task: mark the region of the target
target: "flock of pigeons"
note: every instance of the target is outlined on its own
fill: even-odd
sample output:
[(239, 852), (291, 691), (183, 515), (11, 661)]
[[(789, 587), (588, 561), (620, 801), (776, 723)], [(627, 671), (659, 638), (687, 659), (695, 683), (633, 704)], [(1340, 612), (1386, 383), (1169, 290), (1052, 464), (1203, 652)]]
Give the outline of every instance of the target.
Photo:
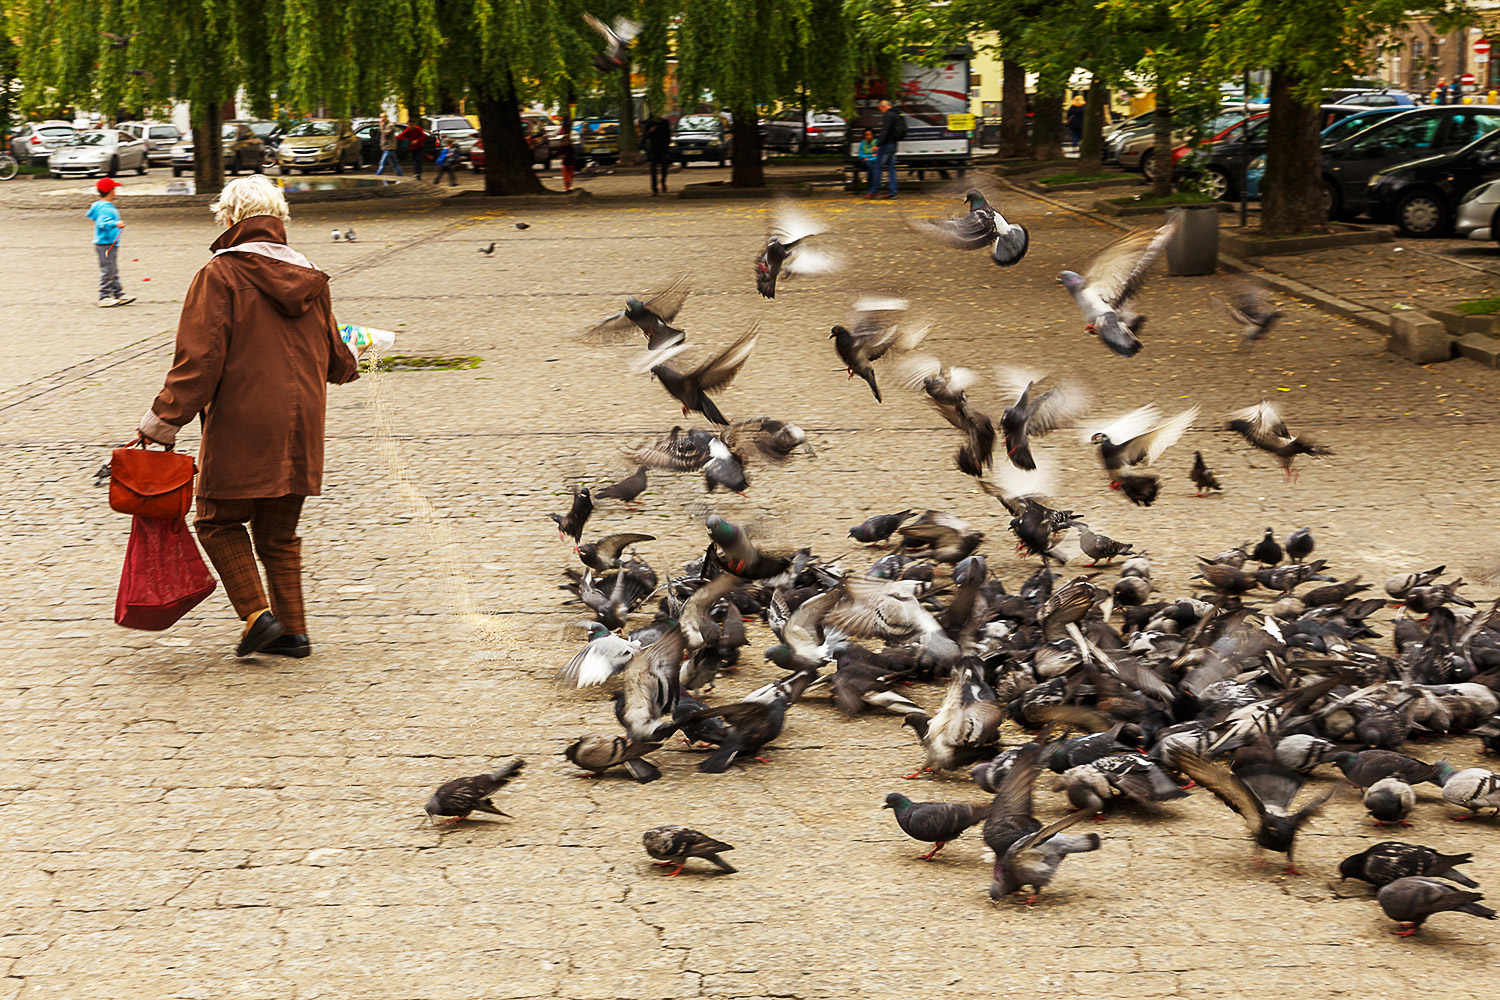
[[(1406, 823), (1424, 782), (1468, 815), (1500, 811), (1500, 773), (1421, 760), (1401, 751), (1413, 736), (1468, 733), (1500, 752), (1500, 599), (1480, 610), (1440, 568), (1391, 575), (1379, 596), (1357, 576), (1339, 581), (1305, 529), (1199, 559), (1196, 592), (1168, 600), (1152, 582), (1152, 560), (1049, 502), (1031, 443), (1059, 428), (1078, 427), (1089, 402), (1077, 384), (1006, 372), (1015, 400), (996, 421), (973, 408), (965, 392), (976, 376), (914, 352), (925, 331), (899, 300), (863, 299), (831, 336), (840, 359), (882, 399), (873, 363), (903, 353), (895, 378), (924, 394), (962, 436), (954, 463), (1008, 509), (1017, 554), (1037, 561), (1014, 590), (990, 572), (982, 533), (952, 512), (909, 509), (873, 517), (847, 531), (856, 544), (887, 549), (864, 568), (765, 538), (714, 513), (703, 519), (702, 555), (664, 576), (633, 551), (655, 536), (623, 531), (583, 541), (597, 501), (637, 502), (652, 471), (701, 472), (709, 489), (745, 490), (747, 464), (782, 464), (810, 446), (795, 424), (765, 416), (730, 421), (713, 400), (754, 352), (756, 328), (692, 369), (667, 365), (688, 339), (675, 323), (689, 293), (684, 279), (598, 323), (593, 338), (644, 337), (650, 371), (685, 412), (701, 413), (715, 429), (678, 428), (625, 452), (636, 473), (603, 489), (574, 488), (569, 510), (551, 516), (580, 559), (566, 586), (590, 616), (587, 641), (556, 674), (561, 687), (610, 689), (619, 732), (584, 734), (563, 753), (591, 777), (619, 767), (641, 784), (664, 776), (650, 757), (672, 736), (708, 749), (697, 770), (716, 774), (764, 757), (794, 705), (826, 696), (847, 717), (873, 710), (900, 716), (922, 748), (922, 773), (967, 771), (989, 802), (918, 801), (895, 792), (885, 799), (902, 831), (937, 850), (976, 825), (994, 859), (989, 891), (995, 901), (1028, 888), (1031, 905), (1070, 855), (1098, 850), (1102, 836), (1072, 828), (1117, 809), (1157, 811), (1199, 786), (1241, 816), (1257, 849), (1285, 853), (1291, 874), (1297, 833), (1338, 790), (1332, 786), (1296, 805), (1309, 776), (1333, 766), (1357, 789), (1376, 824)], [(1459, 867), (1470, 857), (1391, 840), (1343, 860), (1339, 874), (1376, 885), (1378, 905), (1409, 934), (1443, 910), (1495, 918)], [(1136, 354), (1142, 318), (1128, 307), (1172, 228), (1133, 231), (1102, 251), (1086, 271), (1061, 276), (1093, 333), (1120, 355)], [(1153, 503), (1161, 482), (1149, 468), (1193, 423), (1196, 407), (1165, 419), (1152, 405), (1083, 435), (1096, 447), (1111, 486), (1138, 505)], [(773, 299), (778, 280), (831, 267), (808, 217), (784, 205), (754, 264), (758, 290)], [(987, 245), (998, 264), (1019, 262), (1030, 240), (974, 191), (965, 217), (918, 224), (960, 246)], [(1225, 426), (1278, 459), (1290, 478), (1294, 458), (1331, 452), (1291, 433), (1269, 403), (1235, 414)], [(778, 640), (763, 655), (782, 675), (733, 703), (708, 701), (718, 675), (738, 668), (754, 622), (763, 622)], [(446, 783), (427, 804), (428, 817), (460, 820), (474, 811), (498, 812), (490, 797), (523, 766), (516, 759), (490, 773)], [(726, 873), (728, 844), (685, 827), (659, 826), (642, 836), (648, 855), (680, 872), (687, 858), (704, 858)], [(1051, 824), (1036, 818), (1033, 791), (1044, 768), (1075, 811)], [(1374, 617), (1390, 600), (1403, 609), (1391, 625), (1392, 652), (1377, 650)], [(1237, 319), (1264, 333), (1275, 317), (1262, 303), (1239, 301)], [(1190, 475), (1200, 494), (1220, 487), (1198, 453)], [(1008, 718), (1030, 737), (1003, 747), (999, 732)], [(1124, 557), (1113, 580), (1097, 566)], [(1086, 556), (1087, 572), (1063, 572)]]

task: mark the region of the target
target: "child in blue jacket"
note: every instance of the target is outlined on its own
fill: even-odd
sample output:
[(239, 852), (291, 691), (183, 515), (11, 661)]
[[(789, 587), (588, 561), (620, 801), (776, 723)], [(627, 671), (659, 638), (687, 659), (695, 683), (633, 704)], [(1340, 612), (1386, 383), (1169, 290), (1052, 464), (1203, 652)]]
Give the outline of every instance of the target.
[(91, 205), (86, 214), (94, 223), (94, 243), (100, 268), (99, 307), (112, 307), (126, 305), (134, 301), (136, 297), (124, 295), (118, 272), (120, 229), (125, 227), (115, 202), (117, 189), (122, 186), (112, 178), (103, 177), (95, 185), (100, 197)]

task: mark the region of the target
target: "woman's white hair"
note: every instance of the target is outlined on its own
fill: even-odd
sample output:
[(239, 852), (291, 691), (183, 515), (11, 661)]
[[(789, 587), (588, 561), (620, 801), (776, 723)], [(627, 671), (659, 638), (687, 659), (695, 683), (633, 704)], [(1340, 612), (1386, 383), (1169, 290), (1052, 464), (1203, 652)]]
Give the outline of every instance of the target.
[(210, 205), (210, 209), (221, 224), (227, 228), (253, 216), (268, 215), (276, 217), (284, 223), (289, 221), (289, 210), (284, 194), (271, 180), (263, 175), (255, 174), (233, 180), (224, 186), (217, 200)]

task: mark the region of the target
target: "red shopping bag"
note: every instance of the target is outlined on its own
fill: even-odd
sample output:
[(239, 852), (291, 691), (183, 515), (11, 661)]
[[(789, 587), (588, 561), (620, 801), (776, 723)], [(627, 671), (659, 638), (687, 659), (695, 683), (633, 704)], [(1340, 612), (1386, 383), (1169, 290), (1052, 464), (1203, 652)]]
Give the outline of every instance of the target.
[(115, 623), (128, 628), (155, 631), (167, 629), (214, 591), (216, 583), (208, 572), (184, 520), (134, 516), (118, 591), (115, 612)]

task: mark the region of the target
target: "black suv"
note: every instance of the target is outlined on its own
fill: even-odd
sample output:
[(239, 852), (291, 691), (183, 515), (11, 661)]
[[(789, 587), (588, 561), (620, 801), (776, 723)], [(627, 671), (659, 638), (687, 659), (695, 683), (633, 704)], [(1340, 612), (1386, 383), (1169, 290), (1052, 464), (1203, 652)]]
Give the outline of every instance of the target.
[(1417, 160), (1373, 175), (1367, 184), (1368, 214), (1378, 222), (1394, 222), (1402, 234), (1409, 237), (1445, 236), (1451, 228), (1459, 203), (1468, 192), (1483, 183), (1500, 177), (1500, 130), (1495, 130), (1456, 152)]

